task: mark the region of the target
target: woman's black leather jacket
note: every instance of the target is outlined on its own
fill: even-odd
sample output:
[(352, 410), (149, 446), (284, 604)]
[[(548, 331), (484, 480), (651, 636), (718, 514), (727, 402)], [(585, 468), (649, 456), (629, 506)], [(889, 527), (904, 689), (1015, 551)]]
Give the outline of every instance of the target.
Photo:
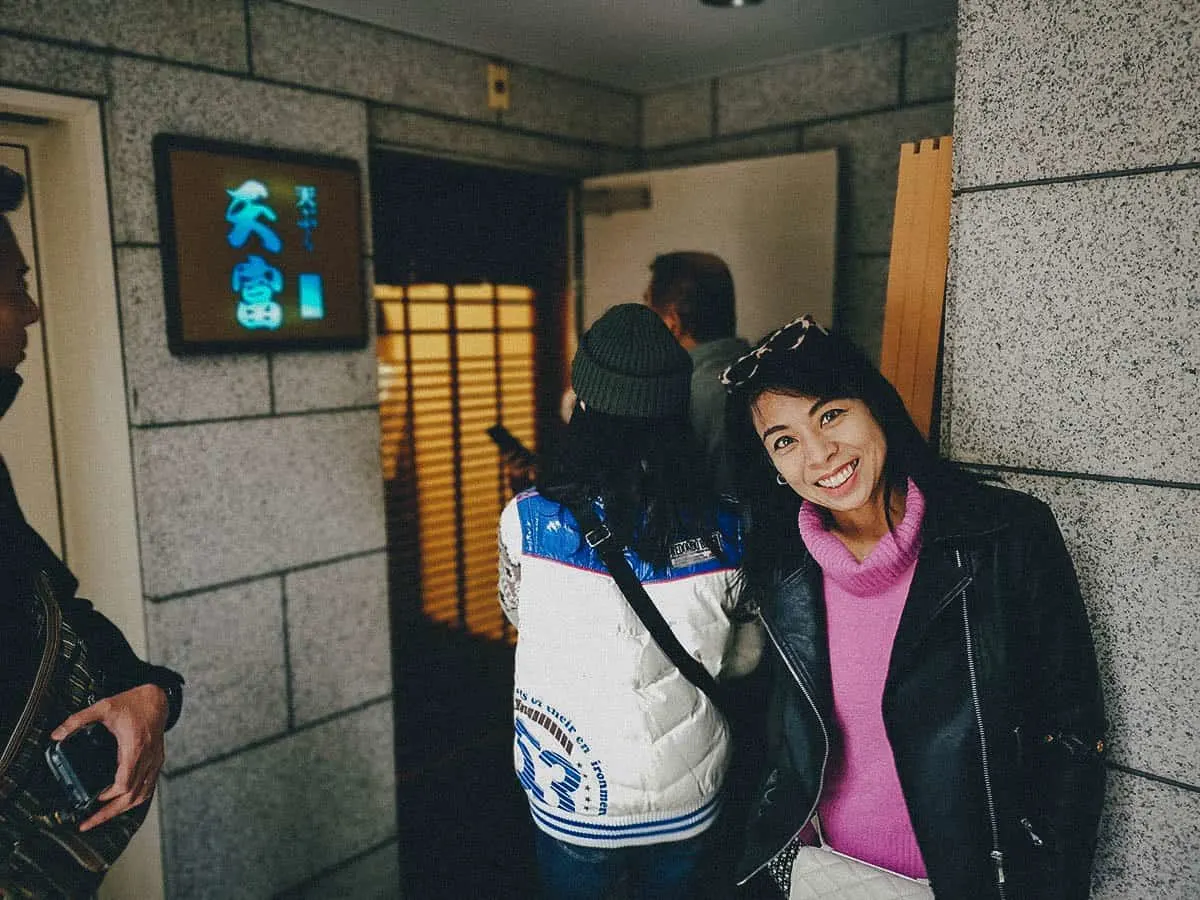
[[(1071, 562), (1050, 509), (1030, 496), (992, 486), (980, 486), (948, 497), (927, 489), (920, 557), (895, 639), (883, 695), (884, 720), (915, 834), (938, 900), (1011, 900), (1087, 898), (1105, 777), (1102, 760), (1105, 719), (1090, 629)], [(816, 808), (829, 756), (837, 751), (820, 570), (796, 535), (798, 568), (781, 580), (760, 611), (776, 653), (766, 776), (750, 818), (741, 881), (760, 869), (800, 831)]]

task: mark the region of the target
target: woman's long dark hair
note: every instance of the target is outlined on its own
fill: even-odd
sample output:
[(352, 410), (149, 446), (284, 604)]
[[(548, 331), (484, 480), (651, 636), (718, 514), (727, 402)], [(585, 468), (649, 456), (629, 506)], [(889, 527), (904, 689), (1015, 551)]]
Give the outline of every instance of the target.
[(603, 503), (605, 520), (614, 535), (655, 567), (667, 564), (672, 543), (682, 538), (708, 535), (715, 526), (717, 499), (687, 418), (647, 419), (607, 415), (576, 406), (568, 426), (551, 449), (537, 477), (537, 488), (544, 497), (567, 505), (599, 499)]
[(891, 528), (891, 499), (895, 491), (904, 491), (909, 477), (928, 495), (973, 486), (977, 479), (940, 457), (914, 423), (897, 391), (858, 347), (844, 337), (812, 327), (798, 346), (793, 347), (795, 333), (769, 342), (781, 348), (763, 351), (751, 376), (731, 387), (726, 409), (730, 459), (738, 480), (738, 495), (747, 518), (746, 553), (743, 562), (744, 601), (760, 601), (779, 577), (794, 569), (803, 550), (798, 531), (797, 519), (802, 500), (790, 487), (777, 484), (775, 470), (752, 422), (755, 403), (765, 391), (820, 400), (857, 399), (864, 403), (883, 432), (887, 447), (884, 468), (884, 510)]

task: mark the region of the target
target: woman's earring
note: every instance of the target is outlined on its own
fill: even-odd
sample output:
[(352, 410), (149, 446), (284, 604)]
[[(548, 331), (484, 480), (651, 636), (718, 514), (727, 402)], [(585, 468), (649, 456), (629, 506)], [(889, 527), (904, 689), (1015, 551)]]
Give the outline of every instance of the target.
[(789, 483), (787, 481), (781, 473), (777, 473), (776, 478), (776, 483), (781, 486), (785, 486)]

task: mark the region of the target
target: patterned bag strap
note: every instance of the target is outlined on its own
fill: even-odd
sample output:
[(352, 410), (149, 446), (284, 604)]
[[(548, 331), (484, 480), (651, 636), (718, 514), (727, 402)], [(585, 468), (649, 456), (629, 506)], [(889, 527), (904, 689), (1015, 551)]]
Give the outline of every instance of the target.
[(32, 736), (38, 710), (51, 689), (60, 654), (62, 637), (62, 614), (47, 574), (39, 570), (33, 578), (33, 597), (36, 602), (35, 612), (42, 618), (43, 645), (37, 669), (28, 696), (0, 753), (0, 800), (9, 796), (17, 785), (10, 769), (22, 748)]

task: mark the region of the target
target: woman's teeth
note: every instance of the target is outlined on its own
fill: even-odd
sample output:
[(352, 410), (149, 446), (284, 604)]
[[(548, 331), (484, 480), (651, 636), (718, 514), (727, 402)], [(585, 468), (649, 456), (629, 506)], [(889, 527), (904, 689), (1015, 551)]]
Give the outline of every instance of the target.
[(842, 467), (826, 478), (817, 481), (817, 485), (823, 488), (830, 489), (837, 488), (848, 480), (854, 473), (858, 463), (856, 459)]

